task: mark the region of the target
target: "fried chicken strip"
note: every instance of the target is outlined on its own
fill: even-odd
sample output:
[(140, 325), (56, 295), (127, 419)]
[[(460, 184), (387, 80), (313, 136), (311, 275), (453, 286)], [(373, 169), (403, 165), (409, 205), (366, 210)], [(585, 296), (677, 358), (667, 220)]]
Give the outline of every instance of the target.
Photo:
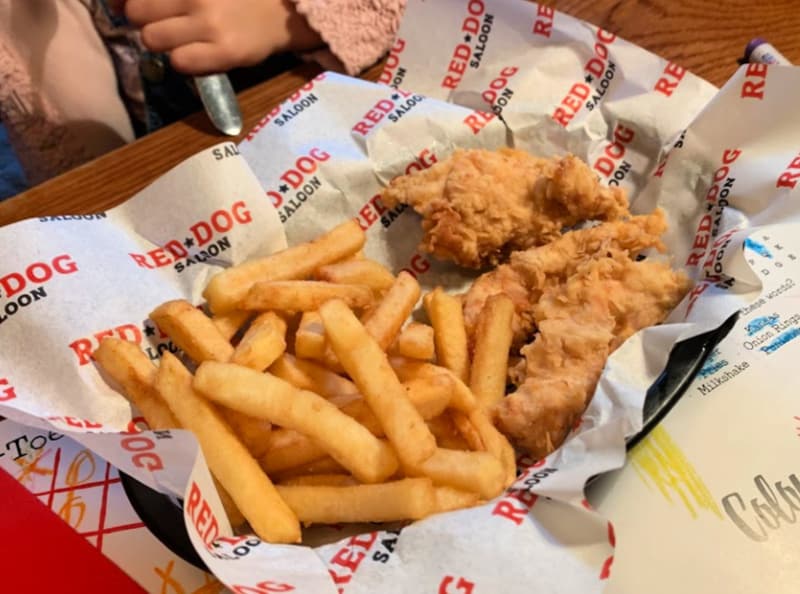
[(603, 223), (594, 227), (567, 232), (552, 243), (512, 254), (509, 263), (479, 277), (465, 295), (464, 304), (464, 315), (469, 335), (473, 334), (480, 312), (489, 297), (503, 292), (511, 298), (515, 306), (514, 333), (516, 346), (520, 346), (525, 343), (533, 331), (535, 325), (533, 309), (546, 287), (563, 282), (588, 261), (605, 257), (612, 250), (622, 252), (632, 258), (647, 248), (665, 249), (660, 238), (667, 226), (663, 211), (657, 210), (652, 215), (634, 216), (627, 220)]
[(631, 335), (642, 328), (660, 323), (684, 296), (690, 285), (684, 273), (672, 270), (667, 263), (652, 261), (632, 261), (625, 250), (612, 249), (606, 258), (583, 260), (565, 282), (546, 287), (532, 311), (538, 331), (536, 340), (521, 350), (525, 359), (522, 382), (518, 389), (499, 403), (494, 410), (497, 425), (515, 444), (527, 450), (538, 460), (560, 446), (587, 406), (609, 355)]
[(425, 170), (395, 178), (383, 192), (382, 200), (390, 209), (402, 203), (410, 205), (423, 216), (422, 226), (425, 233), (420, 248), (442, 259), (449, 259), (462, 266), (473, 268), (498, 264), (510, 252), (544, 244), (558, 238), (563, 229), (587, 220), (616, 220), (629, 214), (626, 196), (621, 189), (602, 186), (593, 171), (579, 159), (571, 155), (549, 159), (539, 158), (520, 150), (505, 148), (496, 151), (478, 149), (457, 151), (449, 158)]

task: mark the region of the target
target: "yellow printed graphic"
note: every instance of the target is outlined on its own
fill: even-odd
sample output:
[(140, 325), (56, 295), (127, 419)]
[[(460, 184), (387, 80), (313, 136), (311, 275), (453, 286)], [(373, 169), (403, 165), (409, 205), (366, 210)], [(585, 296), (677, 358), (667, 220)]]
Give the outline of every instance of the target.
[(657, 488), (665, 499), (671, 503), (677, 499), (688, 511), (693, 518), (697, 518), (700, 510), (710, 511), (722, 519), (721, 511), (708, 489), (691, 464), (663, 427), (657, 426), (650, 435), (631, 451), (630, 460), (635, 471), (649, 488)]

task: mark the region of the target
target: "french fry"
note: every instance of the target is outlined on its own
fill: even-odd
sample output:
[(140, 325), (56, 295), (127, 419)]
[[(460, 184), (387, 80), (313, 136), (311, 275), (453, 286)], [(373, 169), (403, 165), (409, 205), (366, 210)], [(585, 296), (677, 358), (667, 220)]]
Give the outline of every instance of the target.
[(359, 484), (351, 475), (343, 474), (319, 474), (317, 475), (312, 475), (292, 477), (285, 480), (278, 484), (281, 486), (351, 486)]
[(485, 412), (478, 408), (469, 415), (469, 419), (471, 424), (480, 436), (486, 450), (498, 459), (502, 464), (505, 474), (504, 488), (510, 486), (516, 479), (516, 458), (514, 450), (508, 439), (497, 430)]
[(262, 469), (270, 475), (316, 461), (326, 457), (328, 453), (306, 436), (299, 434), (299, 439), (290, 445), (278, 446), (271, 446), (258, 460)]
[(436, 449), (436, 442), (424, 420), (409, 399), (403, 387), (388, 362), (386, 355), (343, 301), (333, 300), (324, 304), (320, 310), (328, 340), (341, 363), (355, 383), (367, 403), (375, 414), (403, 464), (409, 465), (418, 464), (433, 454)]
[(295, 345), (294, 349), (297, 356), (304, 359), (321, 359), (325, 356), (326, 350), (326, 342), (324, 330), (320, 315), (317, 311), (308, 311), (303, 313), (299, 326), (295, 335)]
[(293, 280), (307, 278), (318, 268), (345, 258), (360, 250), (363, 246), (366, 238), (364, 232), (355, 220), (348, 220), (311, 242), (298, 245), (264, 258), (252, 260), (227, 269), (213, 277), (203, 294), (214, 314), (224, 313), (236, 309), (238, 304), (244, 299), (253, 284), (259, 281)]
[(326, 301), (333, 299), (343, 299), (350, 307), (362, 308), (372, 304), (374, 297), (372, 292), (368, 287), (359, 285), (341, 285), (319, 281), (261, 281), (254, 284), (250, 289), (241, 303), (241, 309), (256, 311), (274, 310), (285, 311), (310, 311), (317, 310)]
[(509, 353), (513, 338), (513, 327), (514, 305), (510, 298), (500, 293), (489, 298), (480, 314), (476, 334), (473, 359), (470, 371), (470, 388), (485, 411), (491, 408), (504, 398), (507, 380)]
[(438, 447), (442, 448), (458, 450), (468, 450), (469, 446), (454, 425), (451, 417), (448, 413), (444, 413), (427, 421), (427, 425), (436, 438)]
[(400, 379), (405, 382), (420, 378), (430, 378), (439, 375), (446, 375), (452, 380), (453, 384), (450, 406), (454, 409), (469, 413), (478, 408), (479, 403), (468, 387), (449, 369), (428, 363), (403, 357), (394, 356), (389, 358), (390, 365)]
[(265, 312), (254, 319), (250, 326), (235, 349), (230, 362), (260, 371), (267, 369), (286, 350), (286, 322), (273, 312)]
[(468, 445), (470, 450), (477, 451), (485, 451), (486, 447), (480, 434), (470, 421), (470, 417), (464, 412), (457, 410), (451, 410), (450, 415), (456, 428)]
[(289, 383), (267, 373), (262, 374), (239, 366), (208, 361), (201, 364), (195, 375), (194, 387), (211, 400), (249, 415), (267, 420), (286, 428), (294, 429), (312, 439), (362, 482), (378, 482), (392, 475), (397, 469), (398, 463), (391, 448), (377, 439), (367, 430), (322, 397), (312, 392), (297, 389)]
[(437, 485), (448, 486), (463, 490), (477, 493), (485, 499), (491, 499), (499, 494), (504, 488), (505, 473), (500, 461), (488, 452), (451, 450), (438, 448), (432, 456), (415, 467), (406, 468), (406, 473), (410, 476), (427, 476)]
[(416, 378), (403, 383), (410, 401), (419, 412), (423, 419), (428, 420), (440, 415), (447, 407), (450, 401), (453, 388), (453, 383), (447, 375), (439, 375), (428, 378)]
[(229, 522), (234, 529), (239, 528), (246, 522), (246, 519), (235, 503), (230, 495), (213, 475), (212, 478)]
[(171, 338), (173, 342), (193, 360), (197, 362), (208, 360), (227, 361), (233, 354), (234, 348), (230, 343), (219, 331), (211, 319), (200, 310), (187, 301), (183, 300), (174, 300), (162, 304), (150, 313), (150, 318)]
[(337, 407), (361, 396), (354, 383), (315, 362), (298, 359), (287, 353), (282, 356), (269, 368), (269, 372), (300, 389), (314, 392), (330, 400), (337, 399)]
[(411, 322), (406, 327), (401, 330), (399, 335), (395, 344), (395, 349), (398, 355), (414, 359), (425, 360), (430, 360), (435, 356), (434, 331), (432, 327), (428, 325), (416, 322)]
[(367, 259), (353, 259), (330, 264), (319, 268), (315, 276), (320, 280), (340, 284), (366, 285), (375, 292), (380, 293), (389, 289), (395, 282), (394, 276), (380, 263)]
[(233, 338), (247, 323), (252, 316), (252, 312), (235, 310), (224, 314), (213, 315), (211, 319), (217, 329), (224, 338), (230, 342)]
[(377, 437), (384, 437), (384, 431), (378, 419), (363, 399), (357, 399), (341, 407), (342, 412), (351, 417)]
[(193, 390), (191, 375), (176, 357), (165, 351), (156, 377), (156, 389), (182, 425), (195, 434), (211, 471), (230, 496), (258, 535), (265, 540), (275, 543), (295, 543), (300, 541), (301, 535), (298, 519), (278, 493), (270, 480), (244, 446), (234, 435), (216, 410)]
[(435, 504), (434, 513), (440, 513), (474, 506), (480, 502), (480, 497), (477, 493), (446, 486), (434, 486)]
[[(227, 361), (234, 355), (235, 349), (223, 336), (209, 317), (186, 301), (178, 300), (164, 303), (150, 314), (153, 320), (172, 340), (180, 348), (197, 363), (207, 360)], [(270, 425), (262, 420), (253, 418), (231, 409), (221, 409), (220, 412), (235, 434), (245, 445), (254, 457), (258, 457), (265, 451)]]
[(444, 292), (441, 288), (437, 288), (424, 299), (425, 308), (434, 330), (434, 338), (437, 361), (440, 365), (449, 369), (460, 379), (465, 382), (469, 382), (469, 362), (467, 336), (461, 303), (458, 298)]
[(258, 458), (266, 452), (269, 446), (269, 439), (271, 431), (271, 425), (268, 421), (252, 417), (235, 410), (224, 407), (217, 407), (218, 412), (222, 415), (223, 419), (227, 422), (236, 437), (243, 443), (254, 458)]
[(430, 480), (423, 478), (416, 478), (371, 485), (341, 486), (277, 486), (281, 495), (303, 523), (310, 524), (318, 523), (329, 524), (344, 522), (382, 522), (424, 518), (434, 511), (436, 503), (435, 491)]
[(122, 387), (126, 396), (141, 412), (151, 429), (156, 430), (181, 427), (179, 422), (154, 388), (157, 369), (136, 344), (116, 338), (109, 337), (104, 339), (94, 353), (94, 357), (100, 367)]
[(282, 482), (300, 476), (304, 476), (324, 474), (346, 474), (347, 470), (330, 456), (329, 456), (298, 466), (280, 472), (274, 473), (274, 477), (277, 482)]
[(403, 271), (399, 275), (389, 290), (363, 324), (365, 329), (376, 341), (382, 350), (386, 351), (396, 338), (405, 321), (410, 315), (419, 299), (421, 291), (419, 284), (413, 276), (407, 272)]

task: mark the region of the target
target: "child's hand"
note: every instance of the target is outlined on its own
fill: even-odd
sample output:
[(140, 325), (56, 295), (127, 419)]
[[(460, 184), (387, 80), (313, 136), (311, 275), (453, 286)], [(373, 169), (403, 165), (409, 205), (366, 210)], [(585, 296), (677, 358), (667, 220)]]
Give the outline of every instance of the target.
[(319, 37), (295, 11), (289, 0), (127, 0), (125, 10), (130, 22), (142, 28), (142, 41), (149, 50), (156, 52), (169, 52), (172, 65), (176, 70), (189, 74), (207, 74), (255, 64), (272, 54), (283, 51), (309, 49), (321, 44)]

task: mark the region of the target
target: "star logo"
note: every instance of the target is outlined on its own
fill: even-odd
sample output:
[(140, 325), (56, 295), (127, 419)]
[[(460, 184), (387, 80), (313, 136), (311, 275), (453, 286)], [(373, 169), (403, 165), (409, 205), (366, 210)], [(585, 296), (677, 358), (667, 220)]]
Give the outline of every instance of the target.
[(470, 43), (471, 41), (471, 35), (468, 34), (464, 36), (464, 40), (466, 43)]
[(279, 190), (281, 193), (285, 193), (289, 191), (289, 189), (288, 185), (284, 184), (283, 183), (280, 187), (279, 185)]
[(594, 79), (592, 75), (591, 74), (587, 74), (584, 79), (586, 83), (592, 83)]
[(149, 337), (151, 337), (155, 335), (155, 327), (149, 323), (145, 322), (144, 327), (143, 325), (145, 335)]
[(194, 240), (190, 237), (186, 237), (183, 243), (186, 248), (190, 248), (193, 247), (194, 243)]

